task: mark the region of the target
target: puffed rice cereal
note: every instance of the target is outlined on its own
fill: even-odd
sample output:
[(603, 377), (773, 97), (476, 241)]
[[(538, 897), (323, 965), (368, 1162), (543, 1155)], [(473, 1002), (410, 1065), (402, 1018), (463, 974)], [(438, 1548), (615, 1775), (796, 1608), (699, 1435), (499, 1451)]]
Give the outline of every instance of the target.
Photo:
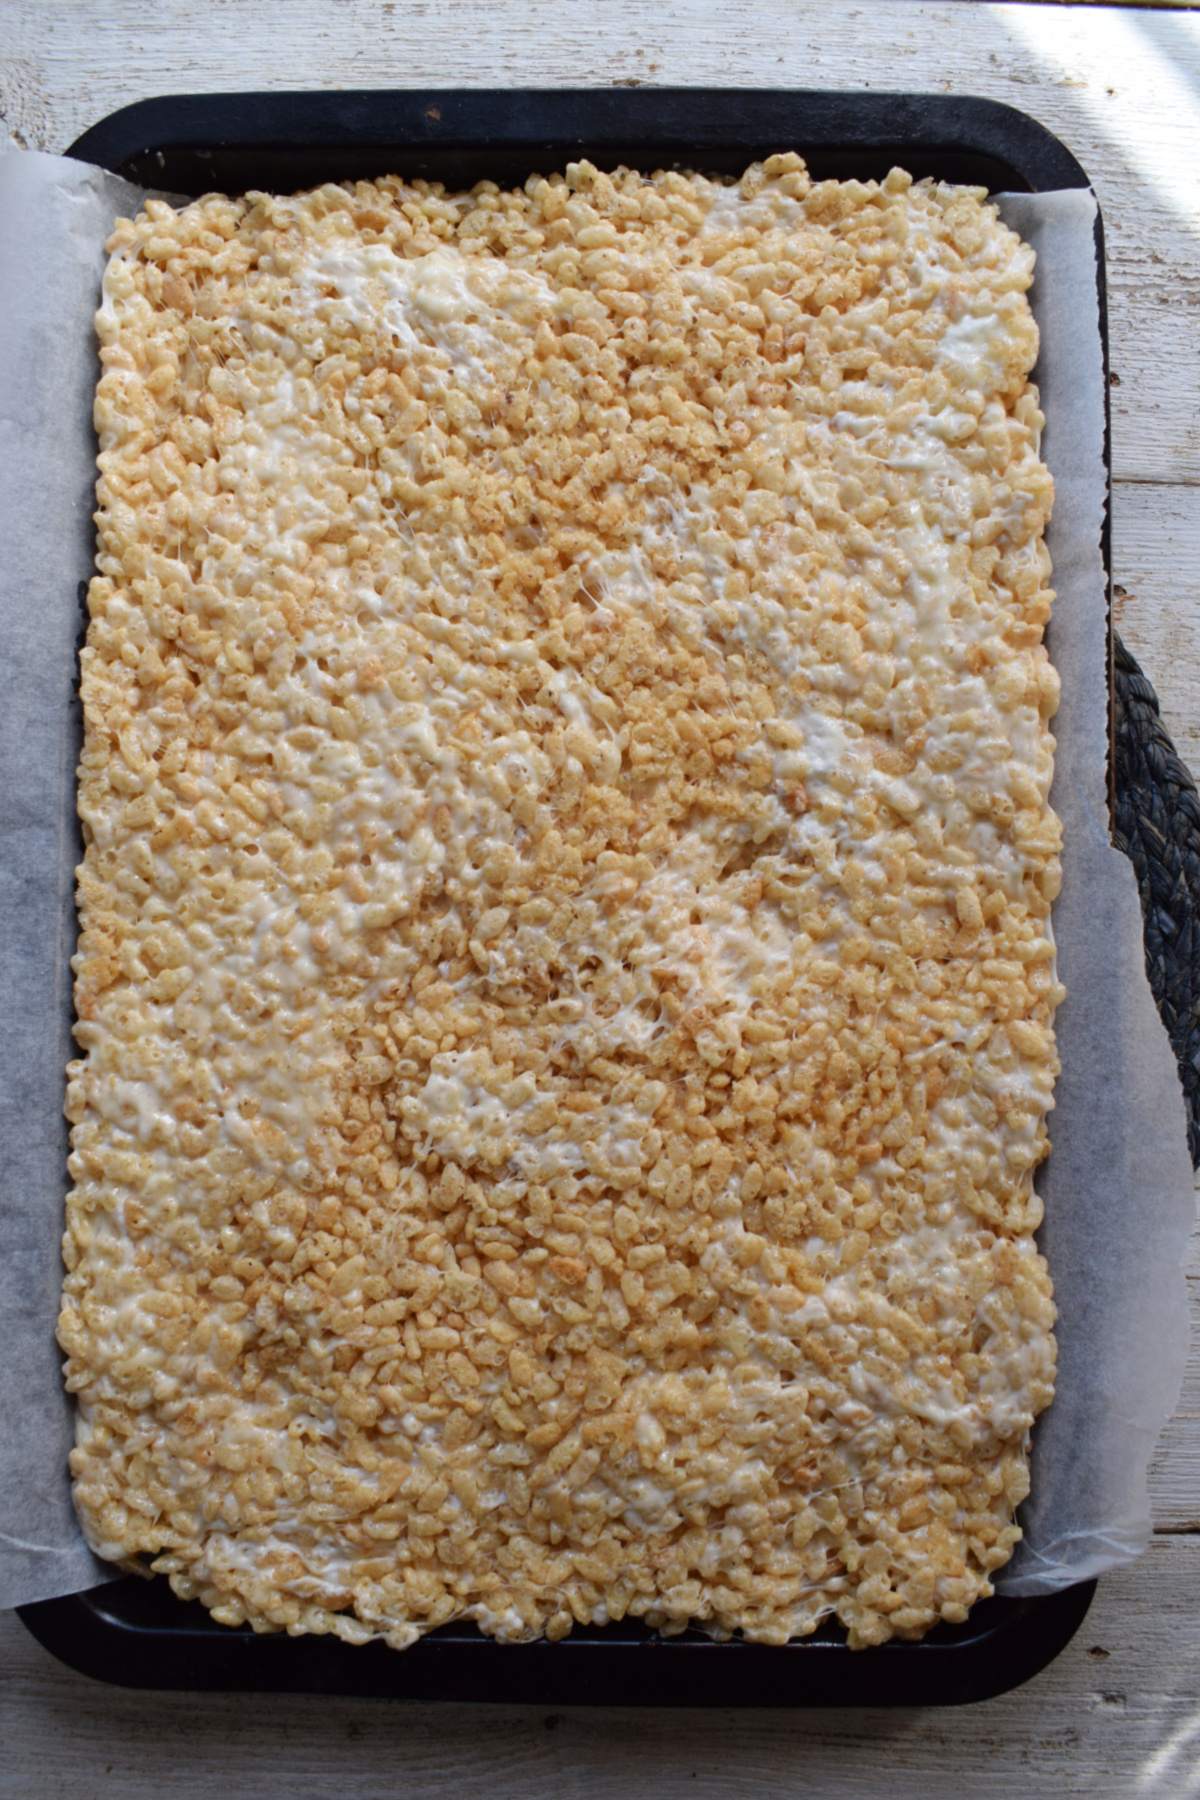
[(1054, 1313), (1032, 1184), (1052, 1095), (1059, 826), (1048, 805), (1057, 681), (1041, 643), (1051, 597), (1029, 287), (1034, 259), (977, 188), (811, 180), (796, 155), (775, 155), (734, 184), (579, 165), (513, 192), (385, 181), (146, 208), (115, 227), (99, 316), (99, 558), (83, 670), (77, 1041), (61, 1340), (79, 1412), (74, 1494), (88, 1540), (105, 1559), (147, 1562), (224, 1622), (404, 1645), (455, 1617), (508, 1641), (624, 1618), (781, 1644), (835, 1612), (858, 1647), (963, 1618), (1017, 1541), (1030, 1423), (1052, 1397)]

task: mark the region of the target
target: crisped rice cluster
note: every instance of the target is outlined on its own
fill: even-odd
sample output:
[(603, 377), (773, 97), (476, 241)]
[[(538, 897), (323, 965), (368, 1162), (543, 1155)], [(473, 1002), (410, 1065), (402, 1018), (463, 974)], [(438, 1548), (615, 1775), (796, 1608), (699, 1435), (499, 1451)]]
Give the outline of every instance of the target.
[(578, 165), (517, 192), (382, 182), (146, 209), (115, 229), (101, 312), (99, 551), (83, 677), (81, 928), (62, 1342), (79, 1411), (75, 1498), (101, 1556), (147, 1559), (226, 1622), (405, 1644), (461, 1615), (506, 1640), (633, 1616), (778, 1644), (836, 1611), (857, 1646), (963, 1619), (1017, 1539), (1029, 1424), (1051, 1397), (1054, 1316), (1031, 1185), (1052, 1093), (1057, 822), (1047, 806), (1057, 681), (1044, 653), (1050, 477), (1039, 461), (1031, 257), (977, 188), (811, 182), (796, 155), (776, 155), (734, 185)]

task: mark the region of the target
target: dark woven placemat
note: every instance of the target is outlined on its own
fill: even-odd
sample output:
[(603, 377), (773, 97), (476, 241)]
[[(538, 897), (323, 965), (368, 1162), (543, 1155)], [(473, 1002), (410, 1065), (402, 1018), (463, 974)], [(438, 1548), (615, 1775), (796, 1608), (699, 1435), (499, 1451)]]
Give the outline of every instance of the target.
[(1162, 723), (1156, 693), (1135, 660), (1114, 632), (1114, 840), (1134, 864), (1143, 913), (1146, 968), (1154, 997), (1177, 1058), (1188, 1114), (1189, 1145), (1194, 1166), (1200, 1167), (1200, 795)]

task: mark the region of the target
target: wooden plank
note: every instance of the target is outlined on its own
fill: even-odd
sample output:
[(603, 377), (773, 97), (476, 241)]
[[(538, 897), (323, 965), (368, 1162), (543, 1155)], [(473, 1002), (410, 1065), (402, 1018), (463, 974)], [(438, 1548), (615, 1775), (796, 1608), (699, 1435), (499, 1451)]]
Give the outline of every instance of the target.
[(1200, 486), (1120, 482), (1114, 486), (1113, 521), (1113, 575), (1115, 587), (1114, 616), (1119, 632), (1157, 690), (1165, 725), (1192, 771), (1200, 772)]
[(1180, 1396), (1173, 1415), (1161, 1437), (1151, 1466), (1149, 1481), (1153, 1522), (1157, 1531), (1200, 1533), (1200, 1221), (1189, 1243), (1185, 1265), (1192, 1327), (1191, 1342)]
[(1149, 1476), (1152, 1515), (1156, 1531), (1200, 1533), (1200, 1223), (1189, 1244), (1185, 1269), (1188, 1285), (1192, 1331), (1187, 1364), (1178, 1404), (1158, 1443)]
[(1117, 379), (1110, 392), (1112, 423), (1112, 456), (1114, 477), (1120, 481), (1200, 484), (1200, 434), (1195, 427), (1200, 410), (1200, 297), (1180, 286), (1165, 286), (1143, 293), (1127, 285), (1112, 295), (1109, 321), (1110, 367)]
[(2, 1792), (28, 1800), (119, 1794), (122, 1800), (201, 1800), (240, 1794), (288, 1795), (290, 1800), (373, 1800), (400, 1787), (413, 1800), (578, 1800), (652, 1794), (659, 1800), (805, 1795), (850, 1800), (885, 1792), (895, 1800), (1009, 1800), (1014, 1793), (1166, 1800), (1191, 1792), (1200, 1771), (1200, 1537), (1159, 1537), (1140, 1566), (1106, 1577), (1079, 1635), (1055, 1663), (1021, 1690), (968, 1709), (907, 1711), (707, 1712), (436, 1706), (299, 1696), (163, 1695), (125, 1692), (77, 1677), (53, 1662), (11, 1615), (0, 1616), (0, 1741), (4, 1745)]

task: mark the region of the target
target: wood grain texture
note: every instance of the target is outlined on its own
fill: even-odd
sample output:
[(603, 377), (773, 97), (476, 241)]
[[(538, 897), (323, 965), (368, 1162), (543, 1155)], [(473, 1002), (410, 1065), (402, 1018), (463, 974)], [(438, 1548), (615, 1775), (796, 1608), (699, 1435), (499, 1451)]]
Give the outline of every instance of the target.
[(1117, 379), (1110, 391), (1114, 474), (1119, 484), (1165, 481), (1174, 484), (1200, 485), (1200, 355), (1200, 295), (1172, 286), (1142, 293), (1134, 286), (1117, 288), (1113, 281), (1110, 308), (1110, 365)]
[[(1173, 1417), (1162, 1434), (1150, 1469), (1150, 1497), (1155, 1531), (1190, 1536), (1197, 1563), (1200, 1569), (1200, 1224), (1189, 1242), (1185, 1266), (1192, 1323), (1192, 1338), (1180, 1395)], [(1200, 1705), (1200, 1688), (1196, 1698)]]
[[(1113, 392), (1114, 564), (1120, 628), (1159, 691), (1167, 724), (1182, 751), (1200, 771), (1200, 16), (1192, 12), (896, 0), (552, 0), (278, 0), (0, 0), (0, 145), (59, 150), (116, 106), (162, 92), (367, 86), (608, 85), (615, 82), (917, 89), (991, 95), (1034, 115), (1062, 138), (1092, 176), (1104, 210), (1108, 241)], [(287, 1794), (297, 1800), (374, 1800), (398, 1792), (431, 1800), (575, 1800), (575, 1796), (821, 1796), (939, 1800), (967, 1796), (1128, 1795), (1167, 1800), (1200, 1790), (1200, 1332), (1178, 1408), (1155, 1457), (1151, 1490), (1158, 1536), (1138, 1566), (1106, 1578), (1080, 1637), (1051, 1668), (1020, 1692), (963, 1712), (641, 1714), (421, 1707), (288, 1697), (134, 1695), (99, 1686), (58, 1667), (10, 1615), (0, 1615), (0, 1800), (145, 1799)], [(1188, 1263), (1194, 1318), (1200, 1321), (1200, 1234)]]
[[(1121, 635), (1155, 685), (1165, 723), (1180, 752), (1194, 773), (1200, 773), (1200, 486), (1157, 481), (1115, 483), (1112, 524), (1114, 585), (1125, 592), (1114, 594), (1114, 617)], [(1192, 336), (1193, 354), (1200, 364), (1200, 333)]]

